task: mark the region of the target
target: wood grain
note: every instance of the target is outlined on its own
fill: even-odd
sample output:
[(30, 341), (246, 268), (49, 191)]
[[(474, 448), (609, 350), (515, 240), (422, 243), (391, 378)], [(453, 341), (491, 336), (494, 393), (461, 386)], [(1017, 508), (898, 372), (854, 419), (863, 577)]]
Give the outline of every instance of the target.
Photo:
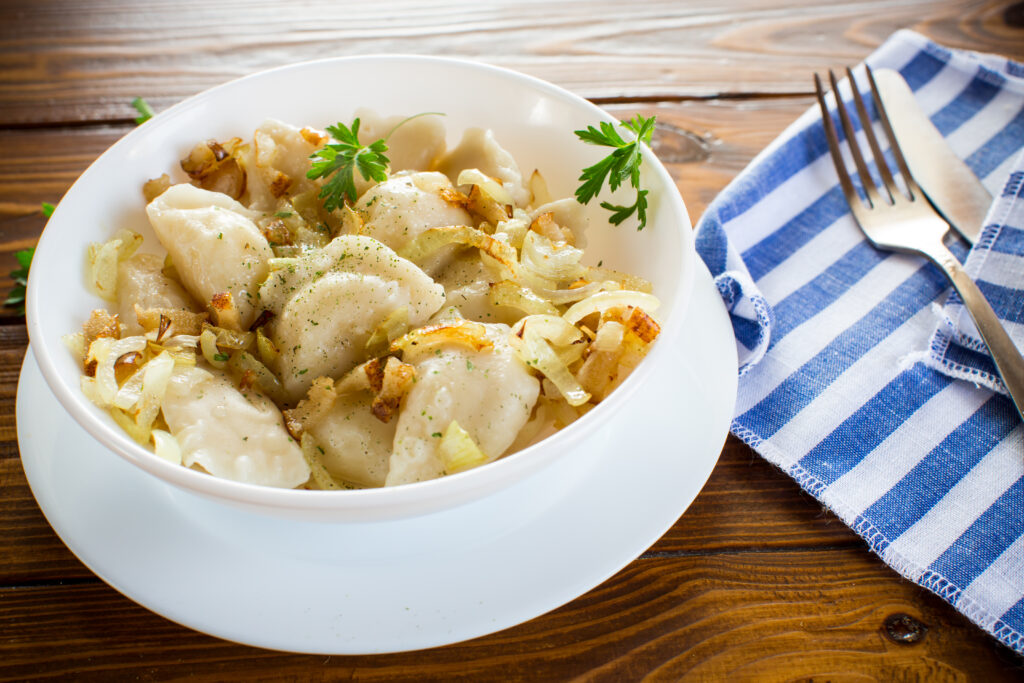
[[(361, 680), (536, 681), (580, 679), (593, 681), (662, 680), (848, 680), (847, 672), (858, 671), (861, 680), (1016, 680), (1024, 671), (1012, 658), (993, 656), (990, 640), (939, 600), (897, 577), (862, 548), (833, 550), (827, 563), (819, 552), (745, 553), (639, 560), (587, 595), (538, 619), (490, 636), (434, 650), (378, 656), (332, 657), (285, 654), (238, 646), (187, 630), (144, 610), (101, 584), (0, 589), (0, 681), (73, 676), (78, 680), (126, 679), (219, 681), (228, 676), (248, 680), (322, 680), (351, 677)], [(882, 623), (892, 613), (907, 613), (927, 626), (925, 638), (913, 645), (896, 644), (883, 634)]]
[[(898, 28), (913, 28), (949, 46), (999, 53), (1024, 61), (1024, 3), (1007, 0), (836, 0), (746, 0), (548, 1), (522, 0), (367, 3), (173, 0), (8, 0), (0, 5), (0, 278), (0, 293), (9, 289), (14, 250), (34, 244), (44, 225), (39, 202), (57, 202), (88, 164), (134, 126), (131, 98), (142, 95), (159, 111), (201, 90), (253, 71), (309, 59), (383, 52), (461, 56), (514, 68), (568, 87), (624, 118), (637, 111), (659, 116), (654, 148), (675, 179), (694, 223), (727, 182), (810, 104), (809, 74), (859, 61)], [(100, 582), (59, 541), (34, 502), (18, 458), (15, 417), (16, 382), (27, 340), (22, 319), (0, 311), (0, 680), (57, 679), (334, 680), (542, 681), (547, 680), (1024, 680), (1024, 661), (975, 627), (939, 598), (900, 578), (869, 551), (858, 537), (787, 477), (731, 436), (708, 483), (684, 516), (640, 558), (601, 586), (547, 615), (491, 636), (430, 651), (367, 657), (315, 657), (251, 649), (199, 634), (154, 615)], [(887, 636), (884, 621), (902, 612), (926, 629), (915, 644), (898, 643)]]
[(9, 0), (0, 6), (0, 22), (5, 38), (0, 45), (0, 127), (106, 120), (129, 121), (137, 114), (128, 105), (135, 96), (143, 96), (159, 110), (211, 86), (267, 68), (324, 57), (390, 52), (468, 57), (523, 71), (597, 100), (671, 99), (741, 94), (808, 92), (809, 73), (859, 61), (894, 31), (904, 27), (917, 29), (951, 46), (996, 51), (1011, 56), (1024, 57), (1019, 34), (1005, 28), (1002, 17), (1012, 1), (906, 0), (898, 3), (858, 0), (822, 3), (815, 0), (735, 0), (727, 4), (712, 0), (651, 0), (640, 3), (525, 0), (503, 0), (485, 3), (422, 3), (412, 0), (378, 3), (290, 2), (285, 13), (278, 2), (203, 1), (147, 2), (142, 12), (133, 0)]

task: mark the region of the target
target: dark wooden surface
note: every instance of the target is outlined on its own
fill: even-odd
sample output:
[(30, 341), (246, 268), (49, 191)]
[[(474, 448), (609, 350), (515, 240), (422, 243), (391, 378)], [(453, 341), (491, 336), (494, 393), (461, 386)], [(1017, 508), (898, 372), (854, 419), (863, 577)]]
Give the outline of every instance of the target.
[[(44, 225), (39, 202), (56, 202), (90, 162), (132, 127), (131, 98), (142, 95), (158, 110), (210, 86), (263, 68), (320, 57), (378, 51), (466, 56), (518, 69), (572, 89), (623, 117), (638, 111), (659, 115), (656, 151), (672, 171), (693, 219), (750, 159), (809, 105), (810, 73), (859, 61), (898, 28), (913, 28), (952, 46), (996, 52), (1024, 61), (1024, 4), (1008, 2), (857, 2), (714, 0), (643, 2), (237, 2), (3, 1), (0, 13), (0, 292), (9, 289), (14, 251), (33, 244)], [(290, 655), (235, 645), (184, 629), (132, 603), (98, 580), (56, 539), (32, 498), (18, 458), (14, 408), (18, 373), (27, 343), (24, 321), (9, 310), (0, 315), (0, 681), (36, 678), (194, 680), (606, 680), (753, 679), (786, 680), (1020, 680), (1024, 663), (939, 599), (900, 577), (869, 552), (860, 538), (747, 447), (731, 436), (706, 487), (685, 515), (648, 551), (603, 585), (545, 616), (491, 636), (430, 651), (383, 656), (335, 657)], [(907, 645), (888, 637), (885, 623), (903, 613), (928, 628), (923, 638)]]

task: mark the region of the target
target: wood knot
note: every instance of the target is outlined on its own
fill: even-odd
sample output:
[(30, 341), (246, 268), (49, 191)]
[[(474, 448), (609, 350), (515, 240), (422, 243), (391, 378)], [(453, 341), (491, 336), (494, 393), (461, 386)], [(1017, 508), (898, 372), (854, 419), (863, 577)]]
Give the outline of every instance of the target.
[(901, 644), (914, 644), (922, 641), (928, 631), (928, 627), (919, 620), (910, 615), (902, 613), (890, 614), (884, 621), (883, 629), (887, 637), (894, 642)]
[(711, 154), (711, 146), (709, 141), (702, 136), (695, 133), (670, 124), (659, 122), (655, 123), (655, 134), (652, 140), (652, 150), (663, 163), (684, 163), (701, 162), (707, 160)]
[(1004, 21), (1008, 26), (1018, 28), (1024, 27), (1024, 2), (1018, 2), (1009, 6), (1004, 10), (1003, 17)]

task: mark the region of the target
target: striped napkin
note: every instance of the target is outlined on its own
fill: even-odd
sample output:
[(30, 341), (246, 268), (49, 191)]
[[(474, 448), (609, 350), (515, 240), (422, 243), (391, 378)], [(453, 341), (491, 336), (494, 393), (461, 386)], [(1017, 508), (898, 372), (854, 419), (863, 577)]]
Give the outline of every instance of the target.
[[(812, 107), (767, 148), (715, 200), (697, 226), (697, 245), (732, 316), (742, 368), (732, 431), (842, 518), (895, 570), (936, 593), (1011, 648), (1024, 653), (1024, 426), (999, 382), (985, 348), (940, 271), (918, 257), (877, 251), (866, 241), (850, 215), (828, 153), (818, 108)], [(978, 245), (969, 252), (963, 242), (951, 246), (990, 299), (1020, 347), (1024, 348), (1024, 122), (1024, 66), (994, 56), (952, 51), (907, 30), (896, 33), (866, 61), (874, 68), (898, 69), (956, 154), (963, 158), (996, 198)]]
[[(965, 270), (977, 283), (1002, 320), (1006, 329), (1018, 348), (1024, 348), (1024, 244), (1024, 152), (1017, 157), (1013, 171), (989, 212), (977, 244), (970, 252), (964, 265)], [(985, 345), (958, 294), (953, 290), (943, 312), (942, 321), (932, 338), (926, 363), (949, 375), (971, 381), (1002, 393), (1006, 390)], [(1018, 125), (1018, 135), (1024, 133)], [(1024, 143), (1018, 136), (1017, 144)]]

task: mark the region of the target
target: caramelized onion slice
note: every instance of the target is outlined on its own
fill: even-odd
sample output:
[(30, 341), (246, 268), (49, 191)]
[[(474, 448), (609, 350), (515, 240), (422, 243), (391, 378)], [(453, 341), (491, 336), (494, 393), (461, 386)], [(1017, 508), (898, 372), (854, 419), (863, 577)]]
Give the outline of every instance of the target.
[(567, 346), (582, 338), (583, 334), (576, 328), (557, 316), (538, 315), (526, 317), (517, 323), (509, 339), (520, 358), (529, 366), (535, 368), (556, 386), (559, 392), (570, 406), (578, 406), (588, 402), (591, 396), (579, 383), (565, 362), (551, 346), (549, 339), (561, 346)]
[(433, 325), (429, 325), (412, 330), (396, 340), (389, 346), (392, 353), (403, 352), (408, 353), (412, 351), (420, 352), (445, 344), (455, 344), (467, 347), (475, 351), (480, 351), (493, 345), (491, 341), (486, 337), (486, 329), (482, 324), (464, 320), (460, 320)]
[(115, 301), (117, 297), (116, 291), (118, 268), (119, 263), (131, 257), (142, 243), (143, 239), (141, 235), (128, 230), (120, 230), (112, 239), (104, 243), (94, 243), (89, 245), (87, 252), (89, 271), (88, 280), (94, 289), (100, 296), (109, 301)]
[(371, 411), (376, 418), (385, 423), (389, 422), (398, 411), (402, 399), (415, 381), (416, 376), (415, 367), (400, 361), (393, 356), (388, 358), (383, 374), (380, 390), (371, 405)]
[(497, 261), (503, 266), (513, 272), (517, 269), (517, 258), (515, 249), (508, 244), (492, 237), (480, 230), (466, 226), (446, 226), (427, 229), (397, 251), (400, 256), (417, 263), (444, 246), (451, 244), (461, 244), (477, 248)]
[(660, 306), (660, 301), (654, 296), (647, 293), (630, 290), (620, 290), (595, 293), (570, 307), (563, 315), (567, 322), (575, 324), (592, 313), (599, 313), (616, 306), (632, 306), (643, 310), (649, 313), (655, 311)]
[(456, 181), (457, 186), (472, 185), (488, 199), (503, 206), (514, 205), (513, 198), (500, 181), (475, 168), (461, 170)]
[(538, 294), (509, 280), (503, 280), (496, 283), (492, 283), (489, 288), (488, 299), (492, 305), (516, 308), (527, 314), (539, 314), (558, 315), (558, 309)]

